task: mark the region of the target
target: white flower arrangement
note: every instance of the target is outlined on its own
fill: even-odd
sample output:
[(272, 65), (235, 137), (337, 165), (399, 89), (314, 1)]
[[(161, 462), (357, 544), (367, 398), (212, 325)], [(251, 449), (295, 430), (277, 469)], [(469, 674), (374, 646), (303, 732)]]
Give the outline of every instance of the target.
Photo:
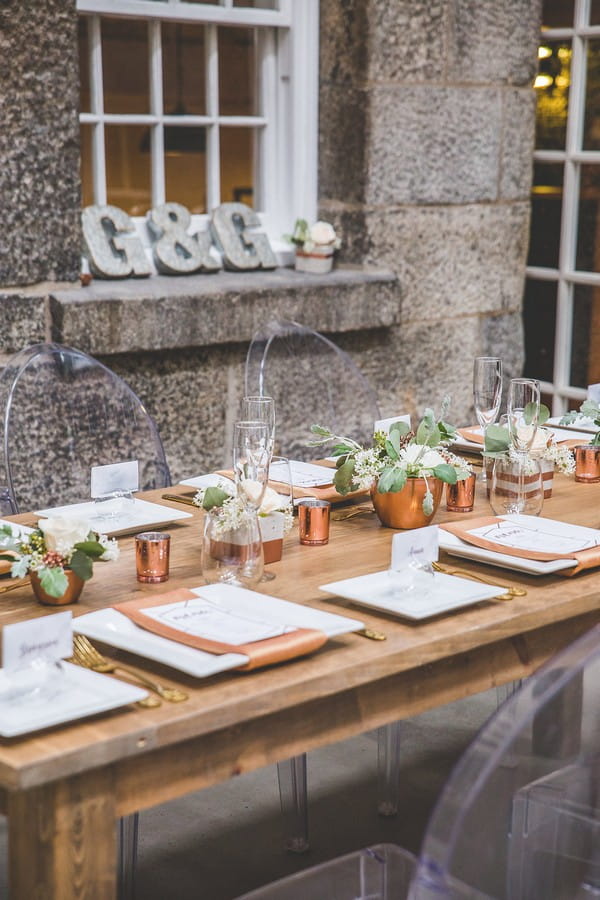
[(284, 235), (285, 239), (294, 244), (305, 253), (309, 253), (316, 247), (329, 247), (333, 250), (338, 250), (341, 246), (341, 240), (337, 235), (334, 228), (330, 223), (320, 220), (316, 222), (310, 227), (305, 219), (297, 219), (294, 226), (294, 232), (290, 235)]
[(114, 561), (120, 556), (117, 541), (95, 531), (86, 520), (55, 516), (39, 520), (37, 528), (29, 534), (14, 531), (10, 525), (0, 526), (0, 558), (12, 560), (11, 576), (20, 579), (30, 572), (35, 572), (39, 577), (42, 589), (51, 596), (60, 597), (66, 591), (68, 580), (64, 570), (70, 569), (84, 581), (92, 578), (94, 561)]
[[(521, 462), (524, 466), (524, 474), (533, 474), (535, 470), (534, 460), (544, 460), (553, 463), (558, 471), (569, 476), (575, 472), (575, 460), (573, 452), (567, 446), (558, 446), (551, 432), (546, 428), (538, 427), (534, 436), (532, 445), (525, 458), (513, 448), (508, 428), (497, 425), (491, 425), (486, 429), (484, 451), (484, 457), (489, 459), (504, 458)], [(525, 430), (535, 426), (523, 426), (518, 429), (520, 436), (526, 438)]]
[[(193, 503), (206, 511), (213, 511), (216, 518), (213, 532), (219, 536), (242, 527), (253, 513), (245, 499), (253, 500), (257, 499), (263, 489), (261, 484), (247, 479), (242, 485), (246, 498), (230, 493), (230, 484), (223, 482), (220, 486), (200, 489), (193, 498)], [(275, 512), (281, 512), (284, 516), (284, 534), (288, 533), (293, 526), (293, 505), (271, 488), (267, 486), (258, 511), (259, 517), (265, 517)]]

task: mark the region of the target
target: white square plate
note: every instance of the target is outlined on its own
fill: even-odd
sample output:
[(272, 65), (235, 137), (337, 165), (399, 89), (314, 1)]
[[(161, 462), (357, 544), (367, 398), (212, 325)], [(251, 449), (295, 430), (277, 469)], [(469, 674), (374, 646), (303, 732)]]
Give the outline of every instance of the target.
[[(197, 678), (202, 678), (243, 665), (249, 661), (246, 655), (234, 653), (215, 655), (163, 637), (141, 628), (124, 615), (113, 609), (104, 609), (77, 617), (73, 622), (74, 631), (116, 647), (164, 664)], [(238, 613), (260, 614), (261, 619), (277, 624), (320, 629), (330, 638), (364, 628), (364, 623), (354, 619), (272, 597), (243, 588), (221, 584), (213, 584), (191, 589), (194, 593), (221, 602)]]
[(138, 532), (149, 527), (157, 528), (184, 519), (192, 517), (191, 513), (136, 498), (132, 500), (122, 500), (122, 510), (109, 518), (101, 513), (102, 504), (97, 504), (92, 501), (88, 502), (40, 510), (35, 510), (36, 514), (42, 517), (60, 516), (85, 519), (89, 521), (91, 527), (100, 533), (115, 537)]
[[(455, 535), (440, 528), (439, 533), (439, 547), (452, 555), (462, 557), (533, 575), (545, 575), (550, 574), (573, 567), (576, 563), (575, 559), (559, 559), (547, 561), (532, 560), (509, 555), (472, 545), (462, 540)], [(558, 521), (531, 516), (507, 515), (500, 518), (534, 526), (543, 520), (544, 527), (571, 536), (575, 536), (582, 531), (581, 527)], [(589, 532), (594, 529), (584, 529)]]
[(505, 592), (504, 587), (479, 584), (473, 581), (436, 572), (433, 576), (425, 574), (416, 575), (414, 589), (410, 592), (395, 590), (393, 578), (387, 570), (327, 584), (320, 586), (320, 590), (329, 592), (369, 607), (414, 620), (421, 620), (493, 598)]
[[(0, 736), (13, 737), (111, 710), (148, 697), (147, 691), (121, 681), (62, 661), (64, 676), (57, 679), (56, 687), (46, 687), (39, 698), (23, 698), (12, 700), (0, 699)], [(5, 671), (0, 668), (0, 693), (6, 684), (7, 678)]]

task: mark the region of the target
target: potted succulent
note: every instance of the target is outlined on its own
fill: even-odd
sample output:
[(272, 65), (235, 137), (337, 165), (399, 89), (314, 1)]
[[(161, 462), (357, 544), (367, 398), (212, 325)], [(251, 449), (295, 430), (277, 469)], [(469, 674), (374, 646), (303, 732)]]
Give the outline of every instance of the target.
[(88, 521), (57, 516), (39, 520), (37, 528), (26, 534), (12, 529), (10, 525), (0, 526), (0, 558), (12, 560), (11, 576), (21, 578), (29, 574), (32, 588), (38, 600), (45, 605), (63, 605), (77, 601), (85, 582), (92, 577), (94, 562), (116, 560), (119, 555), (119, 549), (116, 541), (94, 531)]
[(588, 482), (600, 482), (600, 407), (597, 402), (588, 399), (581, 405), (580, 410), (571, 412), (561, 418), (560, 423), (565, 424), (577, 423), (581, 418), (590, 419), (598, 429), (588, 444), (579, 445), (574, 448), (575, 458), (575, 481)]
[(310, 227), (305, 219), (296, 219), (293, 234), (284, 236), (288, 241), (294, 244), (296, 249), (295, 264), (296, 270), (316, 274), (322, 274), (331, 271), (335, 251), (341, 247), (341, 241), (331, 224), (320, 220)]
[(313, 425), (311, 431), (317, 438), (311, 442), (314, 447), (334, 440), (333, 455), (337, 457), (337, 470), (333, 480), (336, 490), (343, 495), (355, 490), (370, 490), (375, 510), (383, 525), (395, 528), (414, 528), (429, 524), (440, 502), (444, 483), (451, 484), (470, 476), (469, 465), (446, 448), (454, 438), (457, 430), (443, 420), (449, 401), (446, 397), (440, 418), (436, 420), (433, 410), (427, 408), (415, 433), (406, 422), (393, 422), (388, 434), (376, 431), (371, 447), (365, 448), (349, 438), (336, 435), (327, 428), (319, 425)]

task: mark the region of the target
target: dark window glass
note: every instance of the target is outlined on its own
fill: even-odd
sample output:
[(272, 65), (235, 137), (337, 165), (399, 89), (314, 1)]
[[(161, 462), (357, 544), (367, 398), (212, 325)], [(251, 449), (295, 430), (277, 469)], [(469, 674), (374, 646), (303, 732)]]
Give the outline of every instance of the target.
[(562, 198), (563, 174), (563, 164), (548, 164), (536, 162), (534, 169), (532, 196), (530, 242), (528, 265), (554, 268), (558, 267)]
[(220, 132), (221, 170), (221, 202), (242, 202), (251, 207), (255, 207), (255, 188), (253, 175), (254, 167), (254, 142), (255, 130), (250, 128), (236, 127), (221, 127)]
[(549, 381), (553, 381), (554, 346), (556, 323), (556, 283), (530, 279), (526, 281), (523, 311), (526, 353), (524, 372), (525, 376)]
[(589, 286), (574, 285), (572, 344), (570, 376), (570, 383), (574, 386), (586, 388), (590, 384), (600, 382), (600, 362), (598, 351), (600, 347), (600, 289)]
[(108, 203), (119, 207), (132, 216), (143, 216), (151, 206), (151, 184), (150, 153), (145, 151), (145, 142), (148, 132), (145, 126), (125, 125), (121, 126), (107, 125), (105, 129), (107, 188)]
[(255, 115), (257, 111), (256, 88), (256, 66), (254, 40), (254, 28), (219, 27), (218, 32), (219, 66), (219, 111), (221, 115)]
[(577, 228), (577, 243), (576, 268), (581, 271), (600, 272), (600, 165), (581, 165), (579, 209)]
[(205, 93), (205, 64), (204, 27), (177, 23), (162, 23), (163, 81), (163, 104), (165, 115), (204, 115), (206, 110)]

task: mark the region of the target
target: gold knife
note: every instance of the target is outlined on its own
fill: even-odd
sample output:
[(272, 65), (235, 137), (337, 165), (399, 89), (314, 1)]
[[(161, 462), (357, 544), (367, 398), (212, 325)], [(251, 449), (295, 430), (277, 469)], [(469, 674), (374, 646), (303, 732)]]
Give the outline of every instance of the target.
[(181, 495), (169, 494), (163, 494), (162, 499), (178, 502), (188, 505), (194, 506), (196, 505), (191, 497)]

